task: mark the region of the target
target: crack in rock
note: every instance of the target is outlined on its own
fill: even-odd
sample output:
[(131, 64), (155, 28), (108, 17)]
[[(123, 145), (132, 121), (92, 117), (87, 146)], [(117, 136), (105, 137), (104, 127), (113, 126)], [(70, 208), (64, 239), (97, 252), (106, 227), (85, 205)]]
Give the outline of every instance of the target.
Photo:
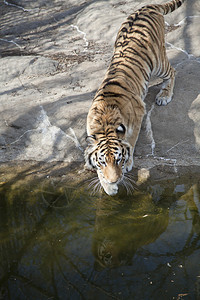
[(71, 25), (72, 28), (77, 30), (77, 32), (83, 35), (83, 39), (85, 43), (84, 49), (83, 52), (86, 52), (88, 47), (89, 43), (86, 37), (86, 33), (80, 30), (78, 26), (76, 25)]
[(165, 166), (166, 165), (172, 166), (173, 164), (174, 170), (175, 174), (176, 173), (178, 172), (176, 164), (177, 164), (177, 159), (173, 159), (169, 158), (153, 156), (154, 159), (163, 161), (165, 162)]
[[(28, 129), (14, 141), (5, 146), (10, 146), (15, 144), (19, 142), (25, 135), (30, 134), (25, 141), (25, 153), (22, 155), (25, 155), (27, 159), (44, 160), (52, 161), (55, 160), (66, 160), (66, 151), (67, 147), (65, 146), (69, 143), (69, 139), (75, 144), (76, 148), (83, 152), (83, 149), (79, 142), (77, 137), (74, 131), (70, 126), (69, 130), (71, 135), (65, 133), (63, 130), (56, 126), (52, 125), (46, 112), (42, 106), (40, 106), (41, 112), (37, 119), (38, 125), (37, 123), (37, 128), (33, 129)], [(72, 156), (74, 155), (72, 152)]]
[(183, 144), (184, 143), (188, 142), (189, 140), (188, 138), (187, 140), (181, 141), (177, 143), (176, 144), (166, 151), (166, 153), (170, 152), (171, 150), (178, 146)]
[(30, 132), (37, 131), (37, 129), (30, 129), (26, 131), (18, 138), (16, 138), (18, 139), (8, 144), (5, 145), (8, 146), (9, 146), (14, 144), (20, 141), (23, 137), (25, 135)]
[(166, 45), (172, 49), (175, 49), (182, 52), (187, 55), (188, 59), (195, 58), (193, 59), (198, 59), (192, 54), (190, 54), (185, 50), (179, 47), (177, 47), (174, 45), (168, 42), (166, 42)]
[(187, 16), (182, 20), (178, 23), (173, 25), (173, 26), (178, 27), (183, 25), (187, 19), (198, 18), (200, 18), (200, 16), (196, 15), (192, 16)]
[(10, 3), (5, 0), (4, 0), (4, 4), (8, 6), (12, 6), (20, 9), (24, 11), (25, 12), (29, 12), (34, 10), (36, 9), (25, 9), (24, 7), (11, 3)]
[[(188, 59), (192, 59), (199, 63), (200, 63), (200, 59), (198, 58), (194, 55), (189, 53), (185, 50), (181, 48), (176, 46), (173, 44), (169, 42), (166, 42), (166, 46), (167, 46), (171, 49), (175, 49), (185, 54), (186, 54), (186, 55)], [(180, 27), (184, 25), (187, 20), (195, 18), (200, 18), (200, 16), (196, 15), (194, 16), (188, 16), (183, 19), (178, 23), (177, 24), (173, 24), (174, 27)], [(175, 65), (177, 66), (176, 67), (182, 64), (183, 63), (184, 63), (184, 61), (179, 63)], [(170, 24), (165, 21), (165, 23), (169, 28), (170, 26)]]
[[(177, 169), (176, 165), (177, 161), (176, 159), (167, 158), (159, 156), (155, 156), (155, 150), (156, 144), (155, 142), (152, 128), (151, 117), (152, 112), (155, 106), (155, 105), (153, 102), (151, 109), (148, 111), (146, 119), (146, 131), (147, 135), (151, 142), (151, 154), (148, 154), (147, 157), (153, 157), (153, 159), (158, 160), (164, 161), (165, 163), (165, 165), (173, 165), (174, 169), (174, 172), (177, 173)], [(170, 150), (169, 148), (168, 152)]]
[(46, 112), (42, 106), (40, 106), (41, 110), (40, 121), (40, 123), (37, 129), (36, 130), (42, 131), (43, 134), (45, 134), (48, 130), (50, 128), (54, 137), (55, 134), (55, 138), (57, 135), (61, 135), (66, 137), (74, 142), (76, 147), (82, 151), (83, 151), (83, 149), (80, 144), (73, 129), (70, 127), (69, 129), (72, 136), (71, 136), (67, 134), (61, 129), (58, 127), (51, 124)]
[(0, 40), (5, 42), (12, 43), (21, 49), (23, 48), (18, 44), (12, 40), (10, 42), (9, 40), (0, 38)]

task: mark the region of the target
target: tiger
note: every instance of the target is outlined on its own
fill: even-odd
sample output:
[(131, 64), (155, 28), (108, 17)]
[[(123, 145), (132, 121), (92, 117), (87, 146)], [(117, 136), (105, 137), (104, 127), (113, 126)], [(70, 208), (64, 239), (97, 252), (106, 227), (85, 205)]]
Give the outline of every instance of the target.
[(161, 89), (156, 97), (156, 104), (165, 106), (172, 100), (175, 77), (175, 70), (170, 64), (166, 54), (165, 41), (165, 29), (164, 16), (181, 6), (185, 0), (173, 0), (163, 4), (147, 5), (132, 13), (121, 26), (115, 42), (113, 55), (111, 61), (104, 78), (100, 86), (95, 95), (87, 116), (87, 135), (86, 140), (88, 145), (85, 151), (85, 165), (86, 169), (96, 170), (101, 186), (107, 194), (113, 196), (117, 194), (119, 183), (123, 183), (127, 173), (131, 171), (133, 166), (133, 157), (135, 145), (137, 141), (145, 111), (145, 105), (144, 100), (148, 90), (148, 83), (152, 75), (162, 78), (163, 82)]

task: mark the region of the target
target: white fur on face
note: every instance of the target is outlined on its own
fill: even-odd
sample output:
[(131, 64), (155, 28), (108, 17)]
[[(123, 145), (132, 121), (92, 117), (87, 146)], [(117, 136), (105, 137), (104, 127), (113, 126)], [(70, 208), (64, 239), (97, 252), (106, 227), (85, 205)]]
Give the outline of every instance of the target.
[(117, 194), (118, 192), (118, 184), (116, 183), (108, 183), (103, 177), (101, 173), (97, 170), (97, 173), (101, 184), (104, 190), (108, 195), (113, 196)]

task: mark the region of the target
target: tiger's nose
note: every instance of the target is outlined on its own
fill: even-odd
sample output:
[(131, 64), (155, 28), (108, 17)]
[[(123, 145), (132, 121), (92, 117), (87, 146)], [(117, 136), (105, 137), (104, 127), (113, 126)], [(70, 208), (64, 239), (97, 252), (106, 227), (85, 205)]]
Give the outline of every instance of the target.
[(110, 176), (106, 178), (108, 183), (110, 184), (114, 184), (119, 183), (120, 179), (121, 181), (121, 176), (119, 176), (116, 174), (111, 177), (112, 176)]
[(106, 181), (110, 184), (114, 184), (118, 183), (119, 179), (110, 179)]
[(121, 174), (120, 170), (116, 169), (116, 166), (115, 168), (111, 165), (112, 166), (108, 165), (107, 166), (104, 170), (104, 176), (107, 182), (107, 183), (114, 184), (118, 183), (119, 182), (121, 178)]

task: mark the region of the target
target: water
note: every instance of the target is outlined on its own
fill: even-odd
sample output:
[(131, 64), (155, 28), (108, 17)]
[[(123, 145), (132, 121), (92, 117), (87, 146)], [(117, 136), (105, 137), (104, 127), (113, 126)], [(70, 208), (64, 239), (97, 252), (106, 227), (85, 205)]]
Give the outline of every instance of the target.
[(27, 184), (22, 181), (17, 185), (9, 183), (2, 185), (0, 191), (0, 299), (38, 299), (162, 299), (200, 299), (200, 175), (190, 179), (186, 177), (165, 181), (151, 182), (135, 191), (132, 195), (126, 196), (123, 190), (117, 197), (111, 197), (104, 195), (89, 195), (85, 185), (74, 188), (65, 184), (60, 184), (50, 179), (43, 182)]

